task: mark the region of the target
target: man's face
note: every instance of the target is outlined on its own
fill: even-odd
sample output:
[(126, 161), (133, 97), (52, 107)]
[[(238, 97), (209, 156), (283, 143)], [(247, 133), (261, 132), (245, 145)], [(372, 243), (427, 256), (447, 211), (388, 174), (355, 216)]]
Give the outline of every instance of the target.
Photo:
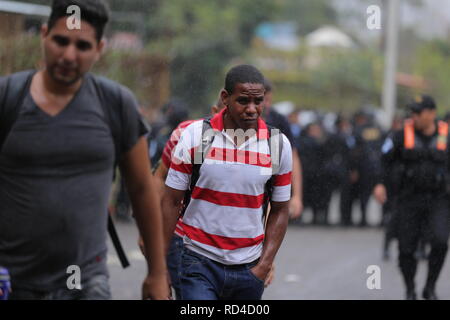
[(413, 113), (412, 115), (415, 125), (418, 130), (422, 130), (427, 128), (431, 125), (432, 125), (436, 118), (436, 110), (434, 109), (425, 109), (418, 113)]
[(46, 25), (42, 27), (41, 33), (46, 69), (52, 79), (58, 83), (69, 86), (77, 82), (84, 74), (90, 70), (93, 65), (99, 58), (104, 45), (103, 41), (97, 43), (96, 36), (96, 32), (93, 26), (82, 20), (80, 29), (68, 30), (66, 23), (66, 18), (63, 17), (58, 20), (50, 31)]
[(264, 96), (265, 90), (263, 84), (245, 83), (237, 83), (232, 94), (229, 93), (224, 89), (221, 94), (223, 102), (227, 106), (229, 115), (236, 128), (240, 128), (244, 130), (251, 129), (258, 130), (258, 119), (262, 112), (264, 105)]

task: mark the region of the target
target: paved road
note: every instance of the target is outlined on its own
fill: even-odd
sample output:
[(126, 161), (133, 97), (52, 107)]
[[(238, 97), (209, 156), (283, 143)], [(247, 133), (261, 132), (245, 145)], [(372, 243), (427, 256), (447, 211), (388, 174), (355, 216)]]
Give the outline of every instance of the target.
[[(285, 239), (276, 260), (276, 276), (272, 285), (265, 291), (263, 299), (286, 300), (331, 300), (335, 299), (348, 300), (403, 299), (404, 293), (400, 274), (398, 270), (396, 258), (397, 252), (396, 244), (391, 247), (392, 257), (391, 261), (385, 262), (381, 260), (381, 245), (383, 237), (383, 231), (377, 228), (364, 228), (366, 229), (333, 227), (325, 228), (290, 225)], [(110, 267), (111, 279), (111, 287), (114, 299), (139, 299), (141, 282), (146, 271), (145, 262), (136, 245), (136, 229), (133, 224), (118, 223), (118, 228), (131, 262), (132, 266), (125, 270), (121, 268), (110, 243), (110, 254), (108, 262)], [(438, 283), (437, 292), (441, 299), (450, 300), (450, 264), (447, 260)], [(367, 268), (372, 265), (379, 266), (381, 274), (381, 289), (368, 290), (367, 285), (367, 279), (372, 275), (367, 273)], [(427, 266), (425, 262), (420, 262), (416, 280), (420, 291), (425, 281)], [(369, 220), (373, 225), (379, 221), (379, 207), (371, 201)], [(332, 222), (337, 222), (337, 204), (335, 199), (330, 209), (330, 218)], [(311, 212), (305, 211), (306, 219)], [(354, 215), (358, 215), (357, 208)]]

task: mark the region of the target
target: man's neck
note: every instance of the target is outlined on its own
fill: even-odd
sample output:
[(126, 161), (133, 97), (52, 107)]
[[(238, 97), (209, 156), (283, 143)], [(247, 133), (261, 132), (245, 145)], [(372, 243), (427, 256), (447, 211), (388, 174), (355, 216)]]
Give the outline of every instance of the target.
[(44, 89), (51, 94), (57, 96), (71, 96), (75, 94), (79, 89), (82, 83), (81, 77), (78, 81), (71, 85), (64, 85), (55, 81), (49, 74), (47, 70), (45, 69), (37, 74), (40, 75)]

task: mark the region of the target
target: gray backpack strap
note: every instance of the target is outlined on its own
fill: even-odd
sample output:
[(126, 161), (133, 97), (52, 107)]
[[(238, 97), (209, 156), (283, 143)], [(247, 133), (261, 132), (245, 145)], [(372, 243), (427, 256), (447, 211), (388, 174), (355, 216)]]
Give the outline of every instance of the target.
[(269, 152), (271, 156), (272, 162), (272, 175), (274, 175), (278, 174), (280, 170), (280, 166), (281, 158), (283, 147), (283, 137), (281, 132), (279, 129), (269, 126), (268, 125), (269, 137)]
[(199, 178), (200, 173), (200, 169), (207, 154), (213, 143), (215, 135), (213, 134), (212, 127), (210, 122), (211, 118), (209, 117), (203, 120), (202, 128), (201, 143), (200, 147), (195, 150), (193, 159), (191, 159), (193, 162), (193, 168), (191, 177), (190, 182), (190, 188), (185, 192), (184, 201), (183, 200), (184, 206), (182, 211), (182, 215), (183, 215), (191, 199), (192, 192)]
[(36, 71), (34, 70), (27, 70), (4, 77), (0, 77), (0, 152), (6, 140), (20, 112), (20, 108), (27, 93), (27, 89), (29, 88), (32, 78)]
[(193, 161), (194, 168), (197, 166), (198, 169), (193, 171), (199, 171), (200, 166), (202, 165), (207, 154), (207, 153), (212, 145), (215, 136), (210, 122), (211, 118), (207, 118), (203, 120), (202, 128), (201, 143), (200, 148), (195, 149)]
[(280, 130), (274, 127), (267, 125), (268, 129), (268, 135), (269, 153), (271, 157), (272, 161), (272, 175), (270, 179), (266, 182), (265, 187), (265, 197), (263, 207), (263, 220), (264, 222), (265, 216), (269, 214), (268, 210), (268, 206), (272, 195), (275, 176), (279, 173), (280, 169), (280, 165), (282, 152), (283, 148), (283, 136)]

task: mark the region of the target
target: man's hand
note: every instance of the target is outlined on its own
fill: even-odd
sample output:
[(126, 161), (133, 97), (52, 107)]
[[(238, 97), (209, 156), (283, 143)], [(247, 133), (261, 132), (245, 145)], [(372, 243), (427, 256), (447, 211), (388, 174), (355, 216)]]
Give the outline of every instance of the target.
[(266, 279), (267, 279), (272, 268), (272, 266), (268, 267), (260, 266), (262, 265), (258, 264), (249, 270), (252, 272), (254, 276), (255, 276), (259, 279), (265, 283), (266, 283)]
[(171, 295), (169, 287), (168, 280), (165, 274), (163, 275), (153, 275), (149, 274), (145, 279), (142, 288), (142, 300), (169, 300)]
[(265, 286), (266, 289), (273, 281), (275, 273), (275, 267), (273, 263), (272, 266), (269, 272), (269, 273), (266, 278), (264, 286)]
[(300, 197), (292, 197), (289, 203), (289, 215), (290, 219), (295, 219), (300, 217), (302, 213), (303, 209), (303, 205), (302, 201)]
[(385, 186), (382, 184), (378, 184), (374, 187), (373, 194), (375, 198), (380, 204), (384, 204), (387, 200), (387, 194)]

